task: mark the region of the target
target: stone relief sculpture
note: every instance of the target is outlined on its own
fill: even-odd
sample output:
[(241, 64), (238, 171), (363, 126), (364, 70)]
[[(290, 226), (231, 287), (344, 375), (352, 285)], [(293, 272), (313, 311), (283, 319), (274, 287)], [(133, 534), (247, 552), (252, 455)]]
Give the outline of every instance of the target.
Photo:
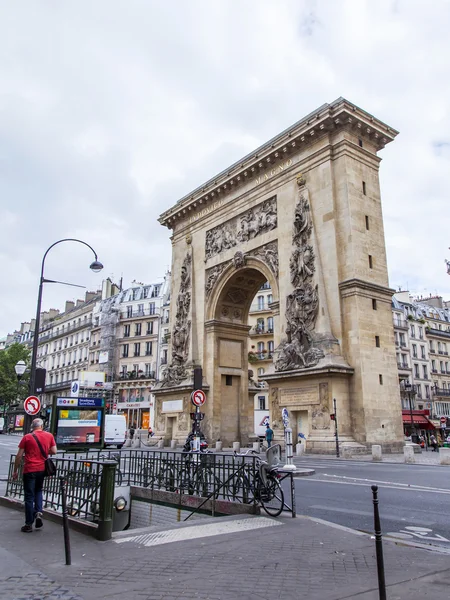
[(276, 197), (273, 197), (250, 209), (241, 215), (230, 220), (212, 229), (206, 233), (205, 254), (205, 261), (224, 251), (235, 246), (240, 242), (245, 242), (277, 227), (277, 210)]
[(217, 280), (220, 276), (227, 265), (228, 265), (229, 261), (216, 266), (206, 271), (205, 280), (206, 280), (205, 287), (205, 297), (207, 301), (215, 284)]
[(287, 339), (283, 340), (276, 351), (277, 357), (275, 364), (275, 371), (283, 371), (299, 369), (315, 366), (324, 355), (322, 350), (314, 346), (313, 332), (319, 308), (318, 287), (313, 285), (313, 277), (315, 269), (314, 261), (315, 257), (310, 241), (312, 229), (312, 222), (307, 192), (304, 179), (300, 177), (297, 181), (300, 191), (299, 199), (295, 211), (293, 231), (293, 250), (290, 261), (290, 278), (294, 288), (293, 292), (286, 297), (286, 333)]
[(264, 246), (258, 248), (250, 252), (249, 251), (249, 255), (259, 258), (265, 262), (269, 267), (277, 278), (278, 276), (279, 265), (278, 256), (278, 247), (277, 242), (272, 242)]
[(237, 269), (242, 267), (245, 266), (246, 258), (244, 253), (240, 251), (237, 251), (234, 256), (233, 259), (233, 263), (235, 268)]
[(180, 287), (176, 303), (176, 312), (175, 321), (172, 334), (172, 362), (163, 373), (161, 386), (177, 385), (181, 381), (187, 377), (187, 372), (184, 365), (188, 357), (191, 326), (190, 314), (191, 302), (192, 260), (192, 254), (188, 252), (183, 262), (180, 281)]

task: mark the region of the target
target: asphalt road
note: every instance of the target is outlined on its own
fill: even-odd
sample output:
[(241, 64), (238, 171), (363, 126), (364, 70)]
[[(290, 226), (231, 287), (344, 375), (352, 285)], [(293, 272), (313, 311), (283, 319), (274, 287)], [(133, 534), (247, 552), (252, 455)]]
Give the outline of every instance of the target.
[(320, 458), (305, 458), (297, 465), (312, 468), (317, 472), (314, 476), (298, 478), (296, 482), (296, 495), (297, 513), (319, 518), (361, 531), (370, 532), (374, 531), (372, 494), (371, 485), (378, 484), (379, 507), (383, 534), (406, 540), (441, 546), (450, 549), (450, 467), (378, 463)]

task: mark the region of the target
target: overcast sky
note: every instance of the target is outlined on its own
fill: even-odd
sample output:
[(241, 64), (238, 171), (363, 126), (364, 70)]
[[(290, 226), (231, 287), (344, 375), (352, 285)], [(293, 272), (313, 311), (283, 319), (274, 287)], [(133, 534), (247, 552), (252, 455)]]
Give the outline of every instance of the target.
[[(108, 274), (128, 286), (134, 279), (147, 283), (160, 281), (171, 262), (170, 231), (158, 224), (157, 217), (187, 192), (324, 103), (343, 96), (400, 131), (398, 138), (379, 154), (383, 158), (380, 175), (391, 286), (427, 295), (438, 293), (450, 300), (450, 280), (443, 260), (450, 257), (450, 34), (450, 1), (417, 0), (94, 0), (0, 0), (0, 336), (10, 332), (34, 316), (41, 259), (46, 248), (60, 237), (78, 237), (93, 245), (106, 268), (100, 276), (90, 273), (91, 251), (78, 244), (62, 244), (51, 251), (46, 262), (46, 277), (78, 283), (94, 290)], [(81, 297), (74, 288), (46, 285), (42, 308), (63, 308), (65, 299)]]

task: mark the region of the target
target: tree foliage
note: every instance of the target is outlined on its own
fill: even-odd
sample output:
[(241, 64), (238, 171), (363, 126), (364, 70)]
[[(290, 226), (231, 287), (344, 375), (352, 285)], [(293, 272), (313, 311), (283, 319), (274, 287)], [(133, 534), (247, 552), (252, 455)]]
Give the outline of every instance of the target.
[[(10, 406), (23, 401), (29, 394), (29, 371), (31, 356), (30, 350), (26, 347), (18, 343), (14, 343), (5, 350), (0, 351), (0, 396), (1, 412), (8, 410)], [(15, 370), (15, 366), (19, 360), (24, 360), (29, 370), (22, 376), (21, 383), (19, 384)]]

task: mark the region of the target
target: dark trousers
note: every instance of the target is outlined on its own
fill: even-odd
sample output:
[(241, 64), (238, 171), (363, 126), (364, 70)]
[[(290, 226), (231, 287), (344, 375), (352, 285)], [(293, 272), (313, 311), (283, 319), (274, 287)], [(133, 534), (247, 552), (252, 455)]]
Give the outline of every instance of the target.
[(35, 519), (37, 512), (42, 512), (42, 494), (45, 472), (34, 472), (23, 474), (23, 480), (25, 503), (25, 521), (26, 525), (32, 525)]

